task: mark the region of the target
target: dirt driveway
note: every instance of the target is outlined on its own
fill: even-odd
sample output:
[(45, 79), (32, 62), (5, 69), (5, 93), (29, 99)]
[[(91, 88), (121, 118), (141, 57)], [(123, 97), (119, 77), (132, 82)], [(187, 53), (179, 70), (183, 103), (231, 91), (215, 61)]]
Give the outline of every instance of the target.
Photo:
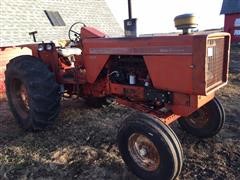
[[(53, 127), (42, 132), (34, 133), (28, 133), (24, 132), (18, 128), (9, 110), (6, 102), (0, 102), (0, 179), (35, 179), (39, 180), (44, 179), (55, 180), (68, 179), (89, 179), (133, 180), (138, 179), (128, 171), (123, 162), (116, 145), (116, 136), (118, 127), (121, 122), (132, 110), (114, 104), (100, 109), (87, 109), (82, 100), (63, 101), (62, 113)], [(221, 132), (213, 138), (203, 140), (197, 139), (187, 134), (180, 129), (177, 123), (172, 126), (181, 141), (184, 151), (185, 156), (183, 169), (179, 179), (197, 179), (201, 180), (210, 179), (224, 179), (235, 180), (240, 179), (240, 65), (240, 48), (235, 47), (232, 53), (232, 58), (230, 79), (230, 83), (218, 92), (218, 96), (225, 108), (226, 112), (226, 122)]]

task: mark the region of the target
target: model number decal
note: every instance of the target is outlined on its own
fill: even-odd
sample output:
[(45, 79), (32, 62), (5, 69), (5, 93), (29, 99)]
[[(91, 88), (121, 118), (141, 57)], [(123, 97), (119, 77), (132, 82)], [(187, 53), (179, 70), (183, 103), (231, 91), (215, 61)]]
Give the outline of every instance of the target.
[(120, 55), (122, 54), (139, 55), (152, 55), (156, 54), (163, 55), (170, 55), (168, 54), (175, 55), (191, 55), (192, 53), (192, 47), (190, 46), (181, 46), (171, 47), (162, 46), (158, 47), (142, 47), (132, 48), (128, 47), (120, 48), (90, 48), (89, 51), (90, 54), (116, 54)]

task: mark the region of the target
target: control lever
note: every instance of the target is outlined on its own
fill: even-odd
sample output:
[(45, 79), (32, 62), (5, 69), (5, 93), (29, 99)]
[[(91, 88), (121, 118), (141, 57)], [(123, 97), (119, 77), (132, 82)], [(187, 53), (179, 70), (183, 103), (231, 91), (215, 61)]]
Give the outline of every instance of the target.
[(29, 32), (29, 35), (33, 37), (33, 41), (36, 42), (36, 35), (35, 34), (39, 33), (36, 31), (32, 31), (34, 32)]

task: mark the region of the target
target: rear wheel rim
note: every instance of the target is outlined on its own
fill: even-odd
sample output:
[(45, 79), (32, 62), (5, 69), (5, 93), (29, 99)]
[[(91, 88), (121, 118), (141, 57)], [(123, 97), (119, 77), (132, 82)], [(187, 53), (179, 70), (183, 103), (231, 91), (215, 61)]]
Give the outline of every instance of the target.
[(21, 118), (26, 119), (28, 118), (30, 108), (29, 105), (29, 98), (26, 86), (23, 84), (21, 80), (17, 79), (13, 79), (11, 86), (10, 92), (12, 97), (12, 102), (18, 113), (21, 117)]
[(147, 171), (153, 171), (157, 170), (160, 164), (160, 156), (158, 151), (156, 147), (150, 139), (143, 135), (138, 133), (135, 133), (131, 135), (128, 140), (128, 149), (130, 153), (130, 155), (137, 165)]

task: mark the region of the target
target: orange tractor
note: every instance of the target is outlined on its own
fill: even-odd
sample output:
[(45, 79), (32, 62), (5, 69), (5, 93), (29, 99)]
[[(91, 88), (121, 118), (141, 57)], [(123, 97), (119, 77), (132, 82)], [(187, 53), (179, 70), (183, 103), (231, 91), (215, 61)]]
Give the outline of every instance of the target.
[[(48, 43), (36, 43), (11, 47), (2, 47), (0, 53), (2, 61), (8, 62), (5, 73), (5, 84), (9, 105), (14, 116), (21, 127), (27, 130), (39, 130), (54, 123), (60, 109), (60, 101), (62, 96), (66, 97), (77, 96), (85, 99), (87, 103), (101, 104), (105, 102), (107, 97), (115, 98), (118, 103), (135, 109), (140, 112), (129, 115), (120, 128), (117, 138), (120, 152), (124, 161), (132, 172), (142, 179), (175, 179), (181, 171), (183, 160), (183, 154), (180, 142), (169, 125), (177, 120), (183, 129), (191, 134), (200, 138), (212, 137), (219, 132), (223, 125), (225, 117), (224, 110), (220, 102), (214, 97), (216, 90), (226, 85), (228, 77), (229, 51), (230, 37), (228, 33), (189, 33), (189, 29), (196, 26), (193, 15), (182, 15), (175, 18), (176, 27), (183, 30), (182, 34), (158, 36), (152, 36), (136, 37), (136, 19), (131, 18), (131, 8), (129, 8), (130, 19), (125, 20), (125, 37), (112, 38), (93, 28), (81, 23), (76, 23), (69, 29), (69, 37), (72, 42), (64, 47), (52, 42)], [(79, 32), (74, 29), (78, 24), (82, 26)]]

